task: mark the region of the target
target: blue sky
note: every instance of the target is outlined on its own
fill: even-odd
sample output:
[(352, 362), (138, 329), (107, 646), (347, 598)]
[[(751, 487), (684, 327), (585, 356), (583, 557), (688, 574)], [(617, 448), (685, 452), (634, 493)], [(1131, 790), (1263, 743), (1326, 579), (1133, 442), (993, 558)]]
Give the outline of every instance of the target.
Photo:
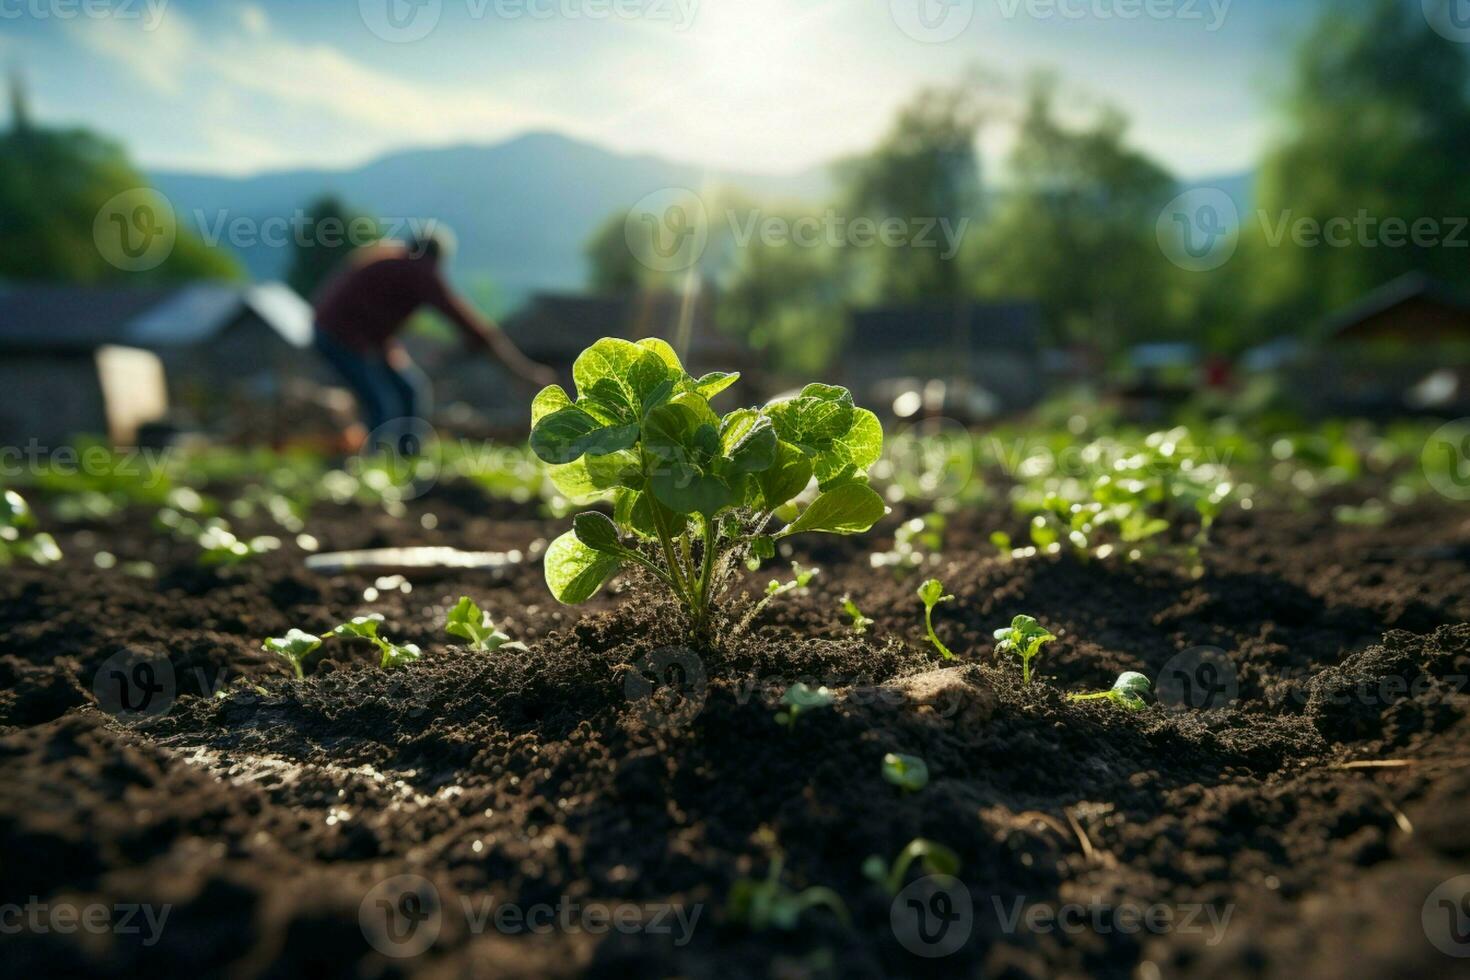
[[(1115, 103), (1133, 118), (1133, 140), (1184, 177), (1207, 175), (1250, 167), (1272, 131), (1272, 96), (1284, 77), (1291, 44), (1318, 5), (1312, 0), (354, 0), (221, 2), (217, 0), (0, 0), (0, 60), (24, 68), (38, 117), (91, 126), (122, 140), (146, 167), (226, 172), (353, 164), (402, 146), (495, 141), (529, 129), (553, 129), (625, 152), (647, 152), (727, 169), (774, 172), (798, 170), (873, 145), (897, 107), (922, 85), (951, 83), (972, 67), (1013, 77), (1033, 68), (1054, 67), (1078, 96)], [(982, 143), (991, 155), (1004, 152), (1009, 129), (1003, 118), (988, 129)]]

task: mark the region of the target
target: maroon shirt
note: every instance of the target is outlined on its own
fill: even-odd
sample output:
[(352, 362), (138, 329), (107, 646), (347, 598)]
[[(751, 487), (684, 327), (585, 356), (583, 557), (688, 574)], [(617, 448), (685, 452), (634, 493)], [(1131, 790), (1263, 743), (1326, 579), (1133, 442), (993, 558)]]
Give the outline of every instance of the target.
[(357, 249), (319, 288), (314, 299), (316, 325), (325, 335), (351, 349), (364, 353), (383, 354), (394, 334), (403, 327), (412, 314), (424, 307), (437, 309), (474, 343), (484, 345), (488, 342), (481, 318), (454, 293), (439, 273), (436, 263), (428, 259), (410, 257), (400, 243), (382, 243)]

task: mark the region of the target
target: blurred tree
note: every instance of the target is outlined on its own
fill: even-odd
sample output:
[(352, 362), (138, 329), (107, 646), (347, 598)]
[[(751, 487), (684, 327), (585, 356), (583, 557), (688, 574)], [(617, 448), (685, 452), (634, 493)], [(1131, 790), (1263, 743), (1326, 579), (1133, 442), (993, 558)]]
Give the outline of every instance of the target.
[(1054, 342), (1087, 341), (1111, 351), (1130, 341), (1158, 338), (1167, 332), (1165, 288), (1170, 269), (1155, 240), (1154, 225), (1160, 209), (1174, 191), (1174, 180), (1157, 164), (1125, 143), (1127, 120), (1114, 109), (1103, 107), (1089, 125), (1071, 129), (1056, 118), (1057, 80), (1048, 74), (1032, 78), (1009, 166), (1012, 183), (972, 253), (982, 293), (1000, 298), (1028, 298), (1040, 303)]
[(376, 241), (382, 235), (377, 221), (352, 208), (337, 196), (329, 194), (317, 198), (307, 206), (305, 233), (296, 237), (290, 265), (286, 278), (287, 282), (299, 295), (310, 298), (345, 256), (356, 248)]
[[(1459, 228), (1459, 248), (1443, 240), (1455, 233), (1454, 218), (1470, 215), (1470, 184), (1465, 178), (1470, 152), (1470, 65), (1465, 48), (1434, 31), (1417, 2), (1405, 4), (1389, 0), (1326, 4), (1316, 25), (1300, 45), (1285, 108), (1284, 133), (1264, 159), (1257, 195), (1258, 212), (1245, 222), (1243, 242), (1253, 273), (1253, 306), (1265, 331), (1298, 331), (1401, 273), (1418, 269), (1458, 284), (1470, 283), (1465, 244), (1470, 232)], [(1412, 230), (1418, 220), (1426, 233), (1416, 244)], [(1308, 238), (1292, 230), (1305, 218)], [(1312, 245), (1312, 228), (1322, 229), (1323, 239)]]
[[(877, 221), (895, 218), (904, 223), (915, 236), (923, 233), (924, 222), (946, 221), (951, 229), (962, 230), (978, 215), (981, 202), (981, 171), (976, 145), (984, 114), (976, 83), (968, 81), (952, 88), (925, 89), (899, 111), (887, 134), (873, 152), (837, 165), (836, 174), (842, 190), (841, 208), (849, 221), (861, 216)], [(882, 247), (854, 248), (849, 240), (842, 250), (847, 261), (860, 272), (861, 298), (878, 303), (958, 298), (970, 290), (959, 262), (942, 247)]]
[(583, 250), (589, 264), (589, 288), (595, 292), (622, 293), (635, 289), (647, 281), (649, 270), (638, 262), (627, 241), (625, 227), (628, 213), (620, 211), (610, 215), (592, 234)]
[(61, 131), (39, 127), (30, 119), (19, 83), (12, 88), (13, 128), (0, 137), (0, 279), (45, 280), (85, 283), (119, 281), (136, 284), (209, 278), (239, 279), (242, 269), (226, 251), (212, 248), (177, 224), (171, 214), (156, 215), (156, 220), (174, 223), (176, 238), (170, 251), (154, 268), (130, 272), (109, 262), (94, 234), (100, 213), (120, 194), (146, 187), (146, 180), (131, 166), (120, 146), (84, 130)]

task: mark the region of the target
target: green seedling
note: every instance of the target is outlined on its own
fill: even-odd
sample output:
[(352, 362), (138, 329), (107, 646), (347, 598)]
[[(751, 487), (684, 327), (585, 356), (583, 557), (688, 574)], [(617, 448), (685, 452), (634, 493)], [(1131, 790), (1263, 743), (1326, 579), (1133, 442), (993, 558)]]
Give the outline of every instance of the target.
[(991, 545), (997, 549), (998, 556), (1004, 563), (1012, 560), (1014, 551), (1012, 538), (1008, 533), (1001, 531), (995, 531), (990, 534), (989, 539)]
[(917, 593), (925, 608), (925, 623), (928, 637), (944, 659), (954, 659), (954, 655), (938, 637), (933, 627), (932, 614), (934, 607), (942, 602), (954, 601), (955, 596), (944, 594), (942, 583), (936, 579), (927, 579), (919, 588)]
[[(709, 401), (737, 380), (737, 375), (716, 372), (696, 379), (686, 373), (675, 352), (665, 341), (603, 338), (584, 351), (573, 365), (576, 401), (557, 385), (542, 390), (532, 402), (530, 447), (550, 468), (551, 481), (564, 496), (578, 504), (612, 497), (613, 517), (590, 511), (576, 515), (572, 530), (553, 541), (544, 557), (545, 578), (554, 597), (566, 604), (588, 601), (618, 570), (637, 565), (668, 589), (684, 610), (696, 639), (708, 638), (712, 610), (740, 558), (773, 558), (778, 539), (805, 532), (852, 534), (866, 531), (887, 512), (882, 498), (867, 483), (866, 472), (882, 455), (882, 428), (875, 414), (855, 406), (847, 388), (810, 383), (795, 396), (718, 415)], [(814, 477), (819, 491), (803, 507), (798, 504)], [(784, 521), (781, 530), (770, 533), (772, 521)]]
[(861, 635), (866, 633), (869, 626), (873, 625), (874, 620), (864, 615), (849, 595), (845, 595), (840, 599), (842, 611), (851, 618), (851, 627), (854, 633)]
[(49, 533), (32, 531), (35, 525), (34, 513), (21, 495), (11, 490), (0, 490), (0, 565), (7, 565), (15, 558), (27, 559), (39, 565), (51, 564), (62, 559), (62, 553), (54, 538)]
[(212, 524), (202, 530), (195, 540), (201, 550), (197, 560), (202, 566), (232, 566), (257, 556), (279, 549), (281, 543), (278, 538), (271, 536), (259, 536), (248, 539), (240, 539), (226, 527), (216, 524)]
[(786, 707), (785, 711), (778, 712), (776, 716), (777, 722), (793, 730), (799, 716), (806, 711), (831, 706), (835, 699), (831, 692), (825, 687), (812, 688), (803, 682), (797, 682), (789, 687), (783, 695), (780, 703)]
[(322, 638), (293, 627), (284, 637), (266, 639), (263, 644), (263, 649), (281, 656), (291, 665), (298, 679), (304, 678), (302, 663), (306, 656), (321, 646)]
[(1121, 708), (1133, 711), (1142, 710), (1146, 705), (1145, 697), (1151, 692), (1150, 681), (1142, 674), (1131, 670), (1120, 674), (1111, 689), (1100, 692), (1068, 695), (1070, 701), (1082, 701), (1106, 699)]
[(996, 650), (997, 654), (1014, 653), (1021, 657), (1023, 669), (1023, 684), (1029, 684), (1031, 679), (1031, 662), (1039, 653), (1041, 646), (1056, 639), (1054, 635), (1040, 625), (1035, 618), (1027, 615), (1014, 616), (1011, 626), (995, 630), (994, 636), (997, 641)]
[(927, 764), (923, 759), (916, 756), (888, 752), (884, 757), (882, 767), (882, 775), (885, 780), (907, 792), (914, 792), (924, 787), (929, 782), (929, 770)]
[(769, 581), (764, 594), (744, 620), (747, 625), (758, 616), (775, 597), (794, 591), (805, 593), (811, 582), (820, 570), (816, 568), (805, 569), (796, 562), (791, 563), (793, 578), (785, 583), (773, 578)]
[(911, 865), (918, 859), (925, 874), (939, 874), (954, 877), (958, 872), (962, 863), (954, 851), (943, 845), (923, 838), (916, 838), (906, 845), (890, 865), (877, 855), (869, 856), (861, 866), (864, 876), (883, 887), (889, 895), (897, 895), (904, 885), (905, 878)]
[(943, 514), (932, 512), (903, 522), (895, 531), (893, 549), (887, 552), (877, 553), (870, 556), (870, 562), (873, 568), (889, 567), (900, 577), (928, 562), (936, 561), (942, 549), (947, 520)]
[(458, 602), (448, 613), (445, 630), (451, 635), (468, 641), (470, 649), (479, 652), (493, 652), (499, 648), (525, 650), (525, 644), (510, 640), (508, 635), (496, 629), (488, 613), (484, 612), (467, 596), (461, 596)]
[(733, 883), (726, 907), (731, 918), (757, 932), (773, 927), (788, 931), (796, 929), (804, 912), (823, 906), (831, 911), (844, 926), (851, 927), (851, 919), (845, 904), (836, 892), (826, 886), (813, 886), (797, 892), (780, 881), (785, 858), (779, 852), (772, 857), (765, 880), (742, 878)]

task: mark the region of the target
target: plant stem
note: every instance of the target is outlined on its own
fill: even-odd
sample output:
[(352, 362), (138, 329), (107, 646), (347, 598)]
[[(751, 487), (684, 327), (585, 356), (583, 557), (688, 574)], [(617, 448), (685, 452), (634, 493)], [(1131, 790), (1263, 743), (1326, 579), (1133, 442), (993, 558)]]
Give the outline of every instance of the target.
[(706, 515), (703, 519), (704, 540), (701, 575), (697, 585), (698, 600), (695, 620), (696, 632), (703, 632), (708, 615), (717, 541), (717, 533), (714, 520)]

